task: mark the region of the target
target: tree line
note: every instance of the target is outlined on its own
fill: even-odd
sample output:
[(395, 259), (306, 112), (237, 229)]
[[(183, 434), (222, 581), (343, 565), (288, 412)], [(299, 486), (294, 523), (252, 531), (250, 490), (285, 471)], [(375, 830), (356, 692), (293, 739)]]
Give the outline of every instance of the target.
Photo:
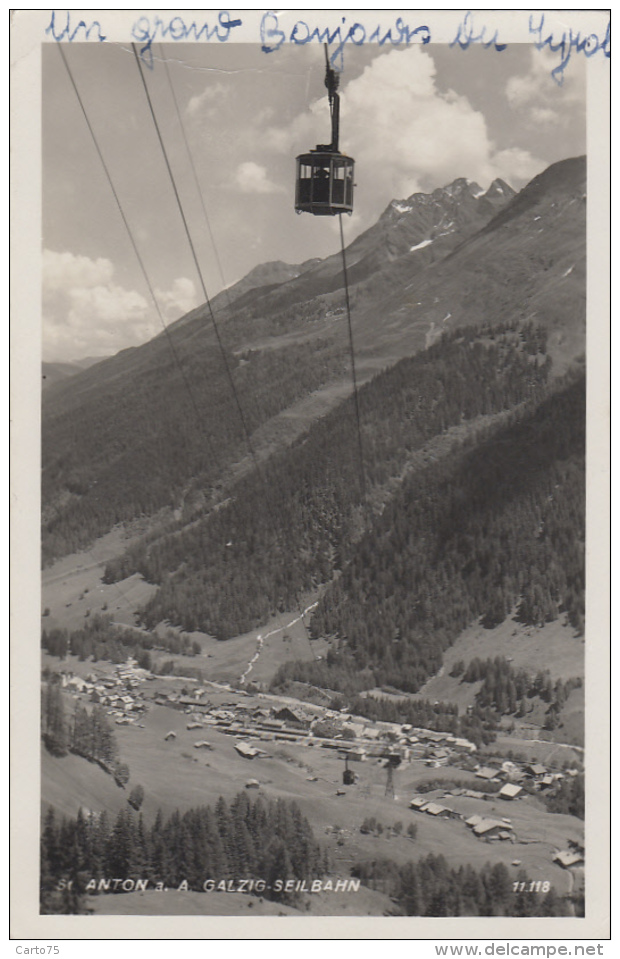
[(43, 742), (49, 753), (59, 758), (71, 752), (99, 765), (104, 771), (113, 776), (116, 783), (123, 789), (130, 779), (130, 768), (119, 759), (119, 749), (113, 730), (102, 707), (95, 705), (90, 712), (78, 702), (72, 716), (67, 716), (64, 705), (61, 689), (58, 683), (48, 682), (43, 685), (42, 692), (41, 729)]
[(364, 884), (389, 896), (398, 903), (400, 914), (410, 916), (445, 917), (453, 916), (544, 917), (572, 915), (569, 904), (557, 895), (552, 887), (543, 893), (533, 894), (529, 891), (530, 881), (524, 870), (519, 870), (516, 881), (523, 885), (515, 890), (515, 879), (503, 863), (491, 864), (487, 863), (479, 870), (470, 865), (455, 867), (449, 865), (444, 856), (430, 854), (420, 860), (400, 865), (386, 858), (357, 863), (352, 867), (352, 874), (360, 878)]
[(101, 706), (95, 705), (90, 712), (80, 703), (76, 703), (73, 719), (69, 726), (68, 746), (71, 751), (88, 759), (97, 761), (110, 767), (113, 765), (118, 755), (118, 746), (111, 727), (104, 710)]
[(96, 614), (88, 619), (82, 628), (70, 631), (65, 628), (54, 628), (42, 631), (42, 648), (52, 655), (64, 660), (69, 653), (80, 660), (107, 661), (118, 664), (126, 662), (129, 657), (135, 658), (140, 668), (167, 673), (173, 672), (174, 663), (170, 661), (159, 663), (152, 654), (159, 651), (191, 657), (199, 655), (201, 651), (200, 643), (186, 635), (169, 630), (159, 634), (113, 626), (111, 616)]
[(575, 776), (567, 776), (559, 782), (553, 792), (541, 794), (547, 808), (551, 812), (561, 814), (573, 815), (583, 820), (585, 819), (585, 778), (582, 772)]
[(110, 879), (144, 879), (170, 887), (201, 891), (207, 879), (222, 880), (261, 876), (270, 887), (260, 892), (267, 899), (285, 899), (289, 894), (274, 888), (274, 880), (319, 878), (330, 867), (328, 854), (315, 839), (311, 826), (295, 802), (281, 799), (266, 801), (259, 797), (252, 801), (246, 793), (240, 793), (229, 803), (221, 796), (214, 805), (206, 805), (181, 813), (177, 811), (166, 817), (159, 811), (150, 827), (130, 808), (122, 809), (112, 823), (106, 812), (85, 814), (80, 811), (76, 818), (59, 818), (51, 806), (45, 814), (41, 838), (41, 912), (49, 913), (86, 911), (88, 882)]
[(534, 676), (523, 668), (514, 668), (506, 658), (499, 656), (482, 660), (475, 656), (466, 667), (462, 660), (455, 663), (450, 672), (451, 677), (461, 676), (461, 681), (467, 683), (482, 681), (482, 685), (476, 696), (477, 703), (482, 707), (491, 706), (501, 715), (515, 714), (519, 718), (528, 713), (527, 700), (538, 697), (549, 706), (549, 715), (559, 713), (572, 690), (582, 686), (582, 678), (572, 677), (566, 680), (559, 678), (554, 682), (551, 677), (549, 670), (539, 670)]
[(41, 733), (44, 744), (50, 754), (57, 756), (64, 756), (68, 753), (69, 731), (61, 689), (57, 684), (47, 683), (42, 686), (41, 709)]
[[(312, 880), (326, 874), (330, 867), (328, 854), (315, 839), (311, 827), (295, 802), (280, 799), (266, 803), (260, 796), (253, 802), (242, 792), (229, 804), (221, 796), (214, 805), (192, 809), (183, 814), (176, 811), (166, 818), (159, 811), (150, 827), (133, 811), (123, 808), (112, 823), (106, 812), (59, 818), (51, 806), (46, 812), (41, 832), (40, 905), (42, 915), (88, 912), (87, 890), (97, 892), (107, 888), (121, 894), (129, 888), (113, 880), (148, 880), (151, 889), (157, 885), (201, 891), (205, 881), (257, 876), (266, 879), (266, 888), (259, 893), (267, 899), (294, 901), (295, 895), (274, 887), (276, 879)], [(415, 916), (570, 916), (569, 904), (550, 889), (539, 894), (528, 892), (529, 878), (522, 869), (515, 878), (523, 891), (515, 891), (515, 880), (503, 863), (488, 864), (478, 870), (470, 865), (451, 867), (443, 856), (432, 854), (400, 866), (386, 857), (357, 862), (351, 868), (351, 875), (370, 888), (386, 894), (397, 904), (396, 914)], [(378, 824), (367, 818), (362, 824), (362, 832), (378, 831)], [(575, 900), (577, 915), (583, 915), (583, 902)], [(401, 833), (402, 823), (390, 828), (395, 835)], [(406, 834), (415, 840), (415, 828)]]

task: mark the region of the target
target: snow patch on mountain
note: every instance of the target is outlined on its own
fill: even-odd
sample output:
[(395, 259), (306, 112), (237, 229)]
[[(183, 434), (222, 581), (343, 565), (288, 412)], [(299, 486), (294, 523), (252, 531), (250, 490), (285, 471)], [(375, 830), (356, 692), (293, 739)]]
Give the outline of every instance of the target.
[(437, 234), (434, 238), (435, 239), (440, 237), (449, 235), (454, 232), (454, 221), (450, 221), (449, 223), (445, 225), (446, 227), (445, 231)]
[(433, 239), (426, 239), (415, 245), (410, 248), (410, 252), (423, 248), (433, 243)]

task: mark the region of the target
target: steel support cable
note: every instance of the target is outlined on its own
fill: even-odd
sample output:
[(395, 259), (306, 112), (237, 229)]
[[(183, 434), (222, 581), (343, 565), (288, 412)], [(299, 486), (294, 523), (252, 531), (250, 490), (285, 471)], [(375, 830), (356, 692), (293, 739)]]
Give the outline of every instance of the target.
[(212, 307), (189, 227), (165, 146), (151, 97), (148, 88), (135, 42), (132, 47), (154, 125), (183, 224), (201, 286), (209, 312), (212, 324), (225, 369), (226, 374), (236, 405), (245, 437), (246, 444), (257, 471), (260, 475), (260, 467), (251, 440), (250, 434), (230, 368), (223, 343)]
[(356, 372), (355, 355), (352, 326), (347, 269), (342, 218), (343, 214), (339, 213), (340, 232), (345, 294), (351, 364), (354, 400), (357, 431), (359, 462), (360, 488), (363, 500), (366, 496), (366, 489), (364, 467), (364, 460), (359, 403)]
[[(73, 75), (60, 44), (59, 50), (97, 153), (115, 201), (152, 299), (173, 356), (180, 371), (198, 421), (203, 426), (203, 421), (190, 384), (177, 352), (162, 314), (145, 266), (136, 243), (93, 128)], [(171, 170), (164, 147), (151, 102), (141, 69), (140, 72), (149, 104), (172, 183), (194, 257), (196, 263), (196, 256)], [(200, 270), (197, 264), (200, 278), (213, 320), (214, 326), (227, 371), (247, 436), (247, 429), (223, 348)], [(205, 434), (211, 456), (217, 464), (219, 459), (207, 434)], [(260, 478), (265, 481), (259, 468), (250, 441), (248, 447)], [(308, 628), (305, 621), (305, 613), (298, 604), (301, 622), (308, 637)], [(128, 602), (127, 598), (117, 583), (113, 584), (121, 596)], [(238, 519), (242, 519), (233, 499), (233, 507)]]
[[(110, 173), (74, 78), (61, 45), (57, 45), (59, 50), (97, 153), (124, 225), (161, 323), (172, 354), (181, 374), (199, 424), (204, 429), (204, 419), (201, 415), (190, 384), (161, 311), (146, 269), (125, 214)], [(221, 472), (221, 464), (208, 435), (204, 433), (211, 455)], [(127, 604), (131, 605), (129, 599), (116, 581), (112, 585)], [(233, 508), (239, 520), (241, 519), (236, 503)], [(94, 560), (94, 555), (88, 551)]]
[[(75, 80), (61, 44), (57, 46), (92, 140), (117, 207), (155, 308), (172, 354), (180, 372), (192, 406), (199, 423), (202, 424), (203, 420), (190, 384), (173, 342), (163, 316), (147, 271), (121, 203), (113, 181)], [(217, 462), (215, 451), (209, 437), (205, 435), (211, 456)], [(130, 602), (117, 583), (113, 583), (117, 590), (124, 600)]]
[[(74, 78), (62, 48), (62, 44), (58, 44), (58, 49), (61, 55), (94, 145), (133, 249), (171, 351), (182, 377), (193, 408), (199, 421), (202, 422), (202, 418), (190, 384), (165, 321), (158, 302), (145, 265), (126, 217), (107, 165)], [(215, 457), (215, 452), (208, 436), (206, 437), (211, 455)]]
[[(219, 274), (222, 281), (229, 308), (232, 309), (232, 302), (227, 288), (222, 266), (203, 195), (186, 132), (165, 54), (162, 45), (160, 44), (160, 56), (165, 68), (166, 75), (182, 137), (192, 173), (195, 186), (199, 197), (200, 203), (211, 241)], [(305, 613), (297, 603), (300, 620), (306, 633), (308, 640), (310, 639), (309, 632), (305, 619)], [(257, 476), (267, 490), (267, 483), (253, 455), (254, 462), (257, 469)], [(269, 507), (269, 499), (267, 494), (265, 498), (268, 510), (273, 516), (273, 512)], [(210, 301), (206, 298), (213, 319), (213, 312)], [(202, 286), (206, 297), (206, 290)], [(277, 538), (273, 543), (277, 545)], [(252, 448), (249, 443), (251, 453)]]
[(207, 227), (218, 271), (222, 284), (222, 292), (225, 294), (229, 309), (232, 309), (232, 302), (215, 239), (212, 229), (201, 186), (189, 144), (173, 84), (168, 66), (168, 62), (163, 49), (163, 45), (159, 44), (161, 61), (164, 65), (182, 136), (188, 157), (194, 181), (199, 198), (201, 207)]
[(185, 147), (189, 161), (195, 186), (199, 197), (201, 207), (209, 234), (218, 270), (230, 309), (231, 303), (230, 295), (227, 288), (222, 266), (203, 195), (192, 154), (186, 134), (185, 129), (169, 69), (162, 45), (160, 43), (160, 56), (165, 68), (166, 75)]

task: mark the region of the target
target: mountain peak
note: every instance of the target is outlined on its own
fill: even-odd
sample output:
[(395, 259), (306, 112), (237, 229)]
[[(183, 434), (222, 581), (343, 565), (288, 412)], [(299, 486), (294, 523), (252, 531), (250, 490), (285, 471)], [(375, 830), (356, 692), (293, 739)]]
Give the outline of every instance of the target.
[(464, 194), (468, 194), (474, 198), (482, 195), (483, 191), (477, 183), (464, 177), (459, 177), (449, 184), (433, 192), (446, 194), (452, 197), (459, 197)]
[(516, 195), (516, 191), (501, 178), (495, 178), (492, 182), (488, 189), (484, 195), (487, 199), (494, 197), (502, 196), (507, 200)]
[[(483, 196), (485, 192), (476, 182), (464, 177), (459, 177), (447, 185), (435, 188), (431, 193), (417, 192), (411, 195), (406, 199), (392, 200), (386, 211), (388, 213), (395, 212), (400, 215), (410, 212), (420, 206), (424, 206), (430, 203), (444, 200), (447, 196), (458, 201), (466, 196), (476, 199)], [(501, 195), (505, 189), (505, 199), (509, 199), (514, 195), (514, 191), (503, 181), (498, 180), (493, 182), (501, 185), (501, 189), (497, 187), (496, 194)]]

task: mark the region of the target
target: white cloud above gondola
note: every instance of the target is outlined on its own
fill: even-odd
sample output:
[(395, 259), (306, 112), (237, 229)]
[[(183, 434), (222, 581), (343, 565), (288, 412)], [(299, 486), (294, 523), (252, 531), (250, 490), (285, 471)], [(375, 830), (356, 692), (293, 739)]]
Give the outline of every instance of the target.
[(270, 180), (265, 167), (253, 161), (245, 161), (238, 165), (235, 175), (235, 180), (236, 184), (243, 193), (254, 194), (269, 194), (280, 192), (282, 188)]
[[(518, 189), (553, 161), (585, 152), (585, 81), (576, 57), (561, 89), (551, 77), (548, 57), (540, 66), (526, 44), (513, 44), (500, 57), (483, 48), (455, 52), (442, 45), (395, 50), (368, 46), (349, 51), (341, 79), (341, 150), (356, 159), (355, 213), (344, 224), (347, 243), (373, 223), (392, 200), (404, 199), (417, 190), (428, 192), (464, 175), (484, 186), (498, 175)], [(174, 103), (158, 61), (151, 82), (161, 127), (209, 295), (263, 263), (280, 259), (294, 264), (338, 250), (337, 222), (294, 214), (294, 157), (329, 139), (329, 108), (325, 94), (322, 46), (284, 47), (275, 56), (265, 56), (258, 44), (164, 46), (164, 50), (202, 196), (198, 195)], [(140, 328), (148, 338), (162, 329), (80, 113), (71, 107), (74, 98), (62, 62), (49, 48), (43, 54), (43, 236), (47, 251), (61, 251), (46, 258), (46, 285), (46, 352), (65, 358), (57, 346), (61, 321), (74, 325), (63, 341), (73, 357), (81, 355), (75, 337), (86, 329), (86, 314), (91, 312), (92, 340), (83, 353), (109, 352), (136, 344)], [(202, 300), (181, 218), (133, 64), (120, 45), (79, 45), (71, 49), (72, 65), (114, 183), (167, 322), (196, 305), (187, 276), (196, 284), (196, 299)], [(117, 322), (117, 339), (107, 336)]]
[[(436, 68), (432, 55), (416, 47), (401, 51), (393, 51), (372, 61), (358, 77), (343, 85), (341, 107), (341, 150), (355, 157), (357, 168), (356, 178), (360, 189), (380, 187), (386, 203), (392, 198), (406, 197), (417, 191), (431, 190), (459, 176), (466, 176), (487, 187), (496, 176), (522, 183), (541, 171), (546, 164), (524, 148), (498, 150), (490, 135), (485, 116), (473, 107), (467, 98), (451, 90), (440, 90), (436, 82)], [(279, 150), (290, 152), (293, 143), (324, 139), (328, 108), (325, 97), (288, 127), (270, 130), (266, 139)]]

